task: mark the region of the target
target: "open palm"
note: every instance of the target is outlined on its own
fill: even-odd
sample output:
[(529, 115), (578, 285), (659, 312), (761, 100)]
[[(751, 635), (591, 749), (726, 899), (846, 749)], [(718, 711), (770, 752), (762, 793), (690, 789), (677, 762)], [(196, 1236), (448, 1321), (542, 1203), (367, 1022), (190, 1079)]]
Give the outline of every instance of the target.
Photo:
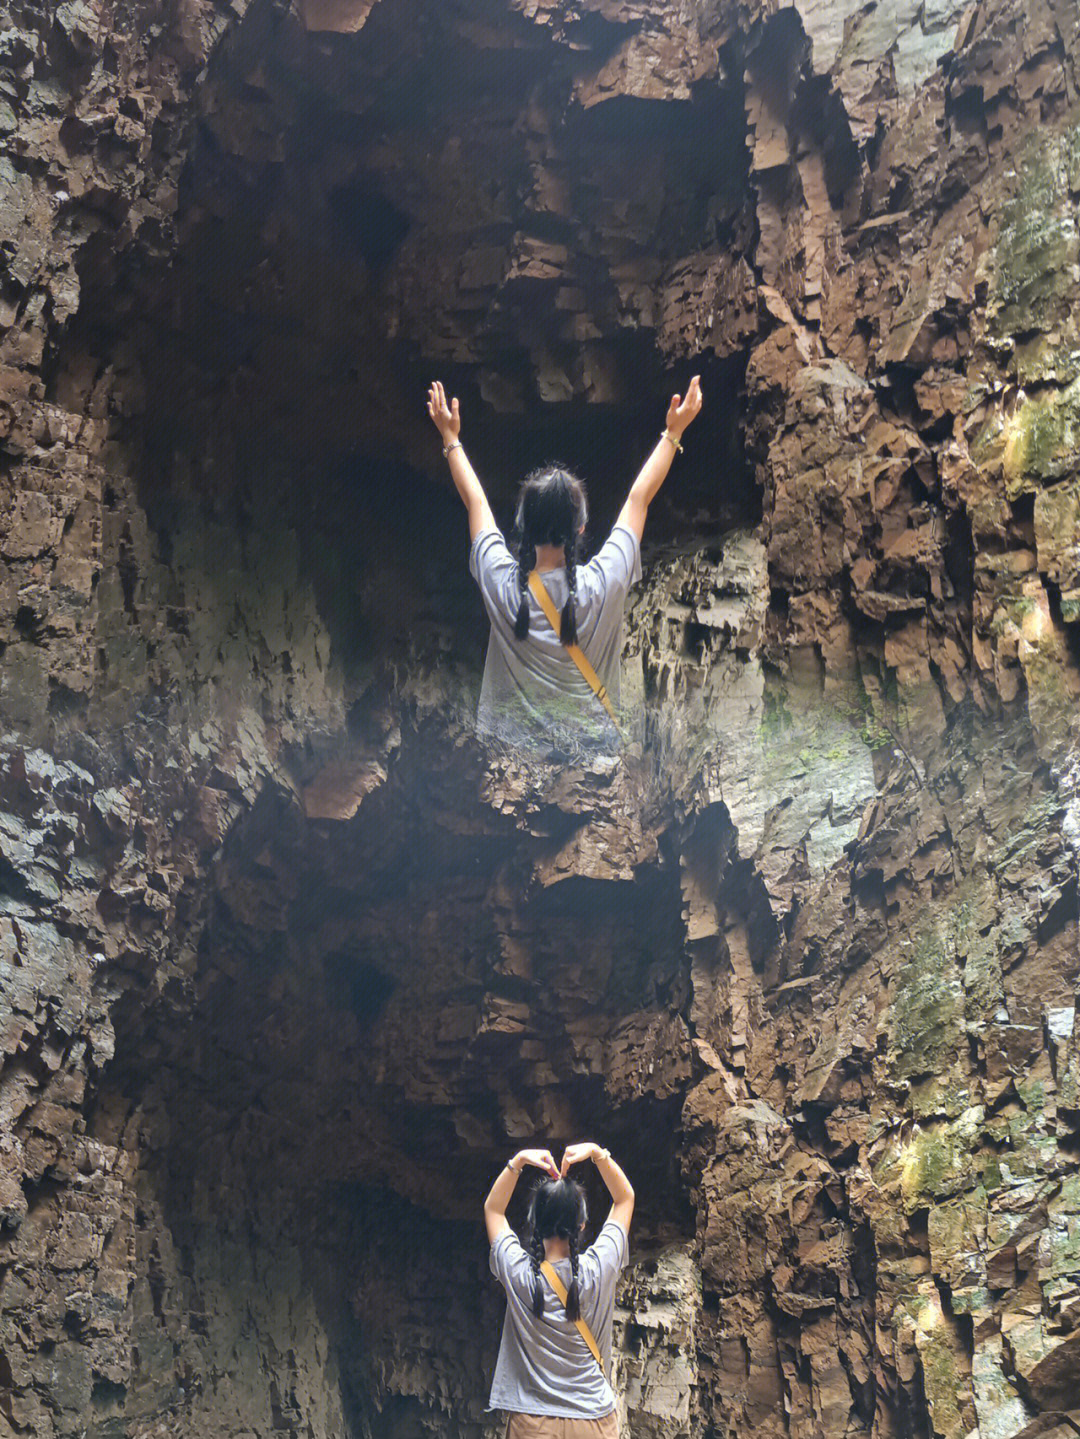
[(666, 427), (673, 435), (681, 435), (701, 410), (702, 398), (699, 375), (694, 375), (691, 380), (685, 398), (681, 399), (677, 393), (673, 396), (668, 409), (666, 420)]
[(461, 424), (458, 399), (455, 398), (448, 404), (442, 382), (436, 381), (429, 387), (427, 405), (428, 412), (445, 443), (457, 438), (460, 432)]

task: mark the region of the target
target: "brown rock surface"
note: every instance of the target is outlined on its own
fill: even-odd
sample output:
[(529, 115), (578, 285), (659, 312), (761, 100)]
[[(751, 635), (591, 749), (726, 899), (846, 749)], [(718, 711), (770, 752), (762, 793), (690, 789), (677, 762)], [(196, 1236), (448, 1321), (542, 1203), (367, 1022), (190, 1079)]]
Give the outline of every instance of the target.
[[(1024, 1439), (1077, 1432), (1080, 1358), (1080, 1057), (1077, 855), (1080, 850), (1080, 238), (1080, 19), (1072, 0), (677, 5), (626, 0), (304, 0), (9, 6), (0, 37), (0, 1429), (41, 1439), (494, 1435), (485, 1406), (500, 1313), (476, 1212), (507, 1147), (602, 1136), (632, 1172), (640, 1203), (615, 1329), (621, 1416), (631, 1435), (807, 1439)], [(485, 630), (465, 569), (465, 532), (418, 399), (436, 370), (462, 399), (471, 451), (503, 516), (520, 473), (553, 454), (582, 466), (601, 535), (676, 389), (700, 370), (708, 402), (648, 522), (645, 575), (629, 614), (623, 681), (641, 716), (624, 760), (586, 770), (482, 752), (470, 731)]]

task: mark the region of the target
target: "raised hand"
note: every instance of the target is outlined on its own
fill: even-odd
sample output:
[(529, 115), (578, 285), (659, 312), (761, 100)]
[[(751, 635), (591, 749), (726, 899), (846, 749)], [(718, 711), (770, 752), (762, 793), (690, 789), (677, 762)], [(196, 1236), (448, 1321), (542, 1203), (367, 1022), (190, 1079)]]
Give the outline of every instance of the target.
[(428, 412), (443, 439), (445, 445), (458, 438), (461, 425), (458, 400), (454, 398), (448, 406), (442, 382), (436, 381), (429, 388), (427, 406)]
[(529, 1164), (546, 1172), (550, 1178), (558, 1179), (560, 1176), (553, 1157), (549, 1150), (534, 1149), (520, 1151), (516, 1157), (522, 1164)]
[(592, 1158), (599, 1148), (595, 1143), (587, 1142), (569, 1145), (564, 1152), (560, 1172), (562, 1177), (566, 1176), (571, 1166)]
[(685, 399), (680, 400), (679, 393), (673, 396), (668, 409), (666, 420), (666, 428), (672, 435), (680, 436), (701, 410), (702, 396), (700, 386), (700, 377), (696, 374), (691, 380)]

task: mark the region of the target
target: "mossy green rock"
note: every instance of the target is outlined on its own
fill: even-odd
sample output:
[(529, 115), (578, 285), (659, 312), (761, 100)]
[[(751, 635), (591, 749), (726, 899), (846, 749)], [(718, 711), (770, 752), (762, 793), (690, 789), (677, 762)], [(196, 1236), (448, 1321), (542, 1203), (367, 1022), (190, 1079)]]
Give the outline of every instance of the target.
[(1080, 343), (1071, 309), (1075, 294), (1075, 270), (1080, 252), (1080, 239), (1072, 196), (1080, 131), (1072, 129), (1057, 137), (1041, 131), (1032, 136), (1022, 159), (1009, 200), (1002, 207), (1000, 224), (989, 258), (990, 284), (986, 310), (988, 335), (999, 342), (1012, 342), (1015, 370), (1021, 382), (1053, 380), (1062, 383), (1080, 374)]
[(971, 1192), (931, 1207), (928, 1214), (928, 1233), (933, 1271), (949, 1285), (954, 1312), (967, 1312), (978, 1305), (978, 1296), (985, 1293), (986, 1267), (984, 1254), (987, 1216), (987, 1194), (978, 1184)]
[(972, 1380), (980, 1439), (1012, 1439), (1022, 1429), (1032, 1416), (1033, 1411), (1027, 1406), (1005, 1372), (1002, 1341), (999, 1334), (991, 1332), (976, 1343), (972, 1364)]
[(979, 1105), (964, 1112), (957, 1120), (915, 1126), (908, 1137), (895, 1139), (874, 1169), (874, 1179), (882, 1188), (898, 1188), (904, 1212), (908, 1214), (976, 1188), (976, 1168), (973, 1151), (979, 1137), (984, 1111)]
[(1080, 622), (1080, 478), (1037, 493), (1034, 510), (1034, 522), (1039, 570), (1059, 588), (1062, 619), (1067, 623)]
[(906, 1331), (913, 1340), (919, 1359), (929, 1415), (934, 1435), (942, 1439), (960, 1439), (966, 1432), (960, 1400), (968, 1385), (967, 1361), (953, 1328), (942, 1309), (940, 1293), (932, 1280), (923, 1280), (916, 1291), (898, 1305), (893, 1314), (893, 1326), (899, 1332)]
[(1080, 1285), (1080, 1175), (1072, 1174), (1063, 1180), (1060, 1193), (1048, 1207), (1048, 1224), (1042, 1238), (1040, 1250), (1040, 1279), (1045, 1285), (1069, 1277), (1076, 1285)]
[(983, 877), (972, 881), (962, 889), (954, 914), (957, 957), (962, 964), (962, 981), (965, 994), (965, 1021), (970, 1026), (977, 1026), (1001, 1007), (1004, 997), (999, 948), (999, 935), (996, 887), (989, 878)]
[(1015, 412), (1005, 423), (1002, 463), (1007, 496), (1012, 499), (1073, 473), (1080, 467), (1080, 377), (1061, 390), (1024, 399)]
[(890, 1069), (898, 1080), (909, 1080), (938, 1072), (963, 1046), (964, 997), (962, 981), (955, 962), (955, 945), (953, 937), (944, 927), (935, 927), (913, 937), (903, 951), (903, 964), (894, 978), (894, 989), (887, 1018)]

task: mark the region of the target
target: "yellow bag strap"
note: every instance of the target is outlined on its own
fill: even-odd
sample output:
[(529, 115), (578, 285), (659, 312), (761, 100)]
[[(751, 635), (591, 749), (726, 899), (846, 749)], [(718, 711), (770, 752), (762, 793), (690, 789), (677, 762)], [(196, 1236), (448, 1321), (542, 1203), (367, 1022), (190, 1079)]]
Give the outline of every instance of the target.
[[(550, 1262), (544, 1260), (539, 1267), (554, 1290), (561, 1303), (566, 1307), (568, 1296), (568, 1292), (561, 1279)], [(606, 1373), (603, 1361), (598, 1346), (590, 1328), (584, 1320), (580, 1318), (575, 1322), (578, 1329), (598, 1364), (606, 1380)]]
[[(605, 687), (579, 645), (573, 644), (566, 647), (568, 653), (610, 717), (621, 737), (622, 731)], [(551, 624), (557, 636), (561, 636), (561, 617), (539, 576), (535, 570), (530, 573), (529, 582), (532, 593)]]

